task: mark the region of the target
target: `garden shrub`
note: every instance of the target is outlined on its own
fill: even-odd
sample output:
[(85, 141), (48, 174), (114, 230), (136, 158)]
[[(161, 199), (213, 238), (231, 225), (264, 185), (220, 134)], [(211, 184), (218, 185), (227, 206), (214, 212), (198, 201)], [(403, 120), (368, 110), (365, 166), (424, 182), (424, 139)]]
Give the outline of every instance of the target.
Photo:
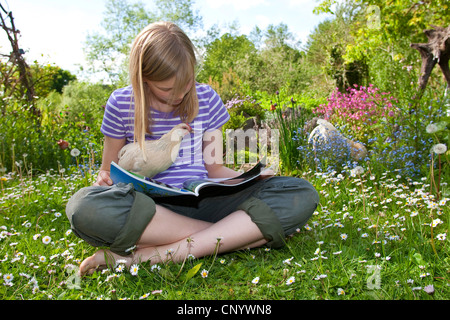
[(265, 119), (265, 110), (262, 108), (260, 103), (250, 96), (243, 97), (236, 95), (232, 99), (227, 101), (225, 105), (231, 117), (229, 122), (224, 125), (224, 129), (237, 129), (242, 128), (248, 123), (249, 119), (254, 119), (254, 123), (258, 125)]
[[(92, 166), (101, 160), (102, 135), (98, 129), (102, 118), (85, 117), (82, 113), (75, 116), (76, 122), (69, 119), (66, 113), (44, 110), (39, 119), (30, 112), (21, 103), (10, 100), (6, 108), (5, 114), (0, 122), (1, 141), (0, 148), (0, 168), (4, 168), (7, 172), (11, 171), (26, 170), (44, 172), (50, 169), (67, 168), (71, 166), (77, 166), (81, 169), (86, 166)], [(79, 150), (81, 155), (77, 158), (70, 154), (73, 149)], [(66, 146), (57, 144), (60, 140), (68, 142)]]
[(357, 86), (347, 88), (348, 93), (342, 93), (336, 89), (328, 99), (328, 103), (320, 105), (314, 112), (321, 115), (334, 125), (343, 126), (347, 124), (353, 133), (352, 136), (362, 143), (367, 144), (368, 140), (382, 127), (390, 123), (398, 113), (398, 108), (393, 104), (397, 102), (389, 93), (381, 92), (371, 84), (367, 87)]

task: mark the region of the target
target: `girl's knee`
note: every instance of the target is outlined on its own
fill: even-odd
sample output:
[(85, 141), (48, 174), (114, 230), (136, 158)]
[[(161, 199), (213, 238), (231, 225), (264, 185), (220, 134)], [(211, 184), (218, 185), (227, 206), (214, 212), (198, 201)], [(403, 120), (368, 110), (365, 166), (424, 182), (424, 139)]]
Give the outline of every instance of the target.
[(309, 182), (303, 179), (292, 177), (276, 177), (277, 179), (272, 178), (268, 185), (262, 189), (259, 195), (261, 200), (265, 201), (273, 210), (277, 216), (283, 228), (285, 235), (287, 236), (293, 233), (298, 229), (305, 225), (315, 211), (320, 201), (319, 194)]
[(74, 234), (81, 238), (91, 245), (96, 246), (106, 246), (110, 247), (111, 251), (120, 255), (125, 255), (131, 253), (128, 249), (134, 246), (144, 229), (152, 218), (155, 212), (155, 203), (151, 198), (135, 191), (131, 184), (118, 184), (108, 187), (96, 186), (84, 188), (78, 191), (68, 202), (66, 208), (66, 213), (71, 225)]

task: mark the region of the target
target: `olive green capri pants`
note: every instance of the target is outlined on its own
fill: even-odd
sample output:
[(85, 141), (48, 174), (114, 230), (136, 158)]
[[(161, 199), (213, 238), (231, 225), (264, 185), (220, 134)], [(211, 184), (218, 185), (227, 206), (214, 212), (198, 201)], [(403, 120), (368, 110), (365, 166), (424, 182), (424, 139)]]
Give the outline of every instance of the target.
[(281, 248), (285, 243), (285, 237), (291, 235), (298, 229), (305, 225), (314, 212), (319, 202), (319, 195), (312, 185), (306, 180), (292, 177), (274, 177), (263, 180), (259, 180), (252, 185), (236, 193), (218, 196), (206, 197), (202, 199), (194, 206), (168, 204), (135, 191), (132, 185), (120, 183), (112, 186), (94, 186), (81, 189), (70, 198), (65, 210), (74, 234), (94, 246), (108, 246), (112, 252), (125, 256), (131, 253), (144, 230), (150, 222), (156, 210), (155, 204), (161, 205), (176, 213), (196, 219), (211, 222), (217, 222), (233, 212), (240, 210), (245, 211), (259, 228), (267, 242), (266, 246), (273, 248)]

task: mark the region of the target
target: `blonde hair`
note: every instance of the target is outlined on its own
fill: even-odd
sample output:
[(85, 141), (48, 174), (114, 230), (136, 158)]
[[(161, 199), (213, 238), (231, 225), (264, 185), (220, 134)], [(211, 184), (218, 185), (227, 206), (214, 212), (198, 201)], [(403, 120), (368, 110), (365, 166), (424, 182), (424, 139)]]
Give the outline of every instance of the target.
[(151, 92), (144, 85), (144, 79), (151, 81), (164, 81), (175, 77), (173, 98), (185, 93), (187, 85), (192, 84), (190, 89), (175, 112), (175, 116), (179, 116), (183, 122), (191, 122), (198, 113), (198, 101), (195, 83), (195, 68), (197, 63), (195, 53), (195, 47), (185, 33), (175, 24), (168, 22), (157, 22), (149, 25), (141, 31), (135, 39), (131, 49), (129, 67), (130, 78), (133, 90), (134, 110), (134, 140), (138, 142), (142, 150), (144, 150), (145, 134), (150, 134), (151, 115), (149, 110), (151, 97)]

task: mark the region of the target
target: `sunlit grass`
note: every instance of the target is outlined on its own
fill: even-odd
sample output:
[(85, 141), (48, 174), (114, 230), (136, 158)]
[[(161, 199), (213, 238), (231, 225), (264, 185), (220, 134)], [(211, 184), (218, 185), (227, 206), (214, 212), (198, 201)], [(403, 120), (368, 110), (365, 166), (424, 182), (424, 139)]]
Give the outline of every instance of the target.
[(312, 182), (321, 195), (321, 203), (307, 225), (287, 240), (285, 248), (278, 250), (260, 248), (200, 259), (191, 256), (182, 264), (170, 263), (152, 266), (148, 263), (136, 264), (131, 271), (118, 265), (79, 280), (76, 274), (77, 267), (82, 260), (97, 250), (76, 237), (70, 230), (70, 225), (65, 215), (65, 205), (70, 196), (86, 184), (86, 177), (70, 169), (63, 172), (52, 171), (34, 177), (5, 174), (2, 179), (0, 222), (0, 299), (216, 299), (447, 299), (450, 295), (448, 230), (450, 225), (448, 199), (430, 194), (430, 182), (426, 177), (413, 181), (394, 172), (386, 172), (377, 176), (365, 169), (360, 175), (350, 171), (326, 173), (303, 172), (302, 177)]

